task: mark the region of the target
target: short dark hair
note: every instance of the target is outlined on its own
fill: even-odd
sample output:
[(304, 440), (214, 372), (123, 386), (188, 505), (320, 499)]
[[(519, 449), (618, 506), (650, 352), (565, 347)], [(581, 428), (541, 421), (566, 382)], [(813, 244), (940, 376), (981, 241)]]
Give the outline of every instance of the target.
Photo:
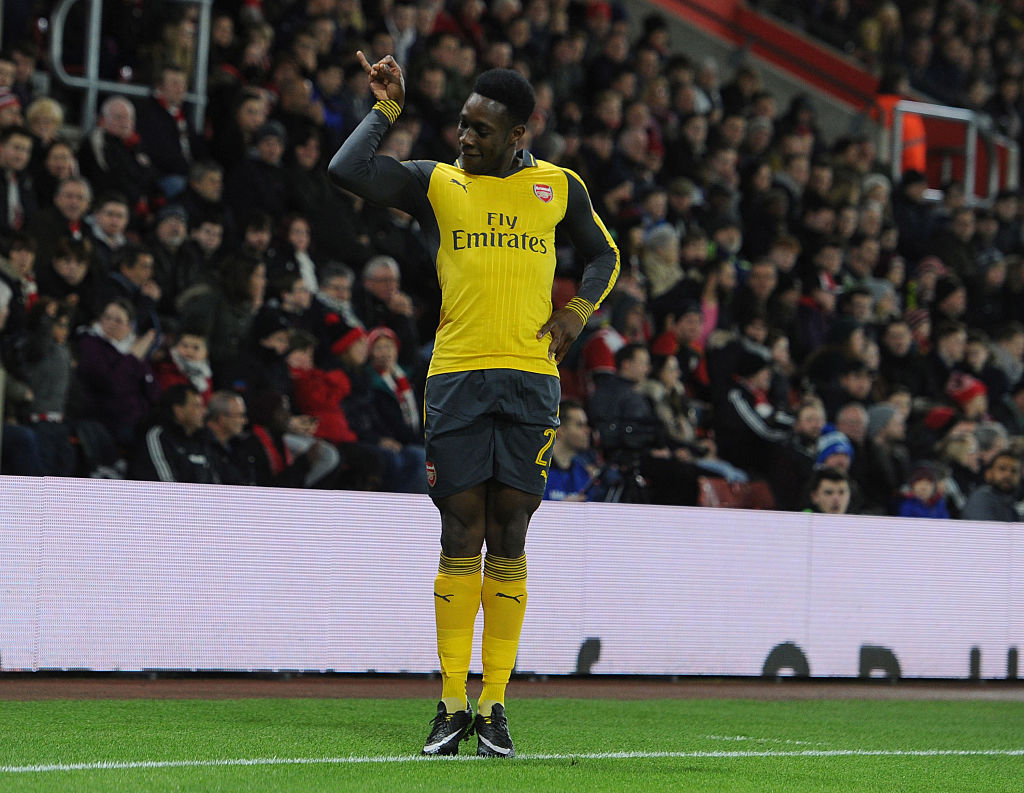
[(823, 481), (838, 482), (849, 482), (850, 478), (848, 474), (836, 468), (826, 466), (814, 470), (810, 478), (808, 492), (815, 492)]
[(514, 69), (491, 69), (481, 74), (474, 85), (473, 92), (503, 104), (513, 125), (526, 124), (536, 107), (536, 96), (533, 88), (525, 77)]
[(177, 383), (170, 386), (161, 394), (158, 405), (158, 412), (161, 419), (168, 424), (175, 421), (173, 407), (181, 407), (185, 405), (190, 395), (201, 396), (200, 392), (190, 383)]
[(638, 351), (647, 349), (645, 345), (641, 343), (636, 342), (623, 345), (614, 355), (614, 359), (616, 370), (621, 370), (622, 366), (624, 362), (633, 360)]
[(22, 136), (29, 139), (30, 141), (34, 141), (33, 135), (26, 127), (19, 125), (13, 125), (0, 130), (0, 143), (7, 143), (13, 136)]
[(139, 258), (144, 255), (152, 257), (152, 251), (147, 247), (140, 244), (128, 243), (115, 252), (112, 263), (116, 271), (126, 267), (130, 268), (135, 266)]

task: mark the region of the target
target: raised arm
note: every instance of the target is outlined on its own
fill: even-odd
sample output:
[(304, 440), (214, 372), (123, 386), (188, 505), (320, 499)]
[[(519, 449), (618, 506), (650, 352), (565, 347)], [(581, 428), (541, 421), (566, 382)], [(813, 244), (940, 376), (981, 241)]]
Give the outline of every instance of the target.
[(577, 252), (587, 261), (579, 291), (564, 308), (555, 310), (538, 333), (538, 340), (548, 333), (552, 334), (548, 356), (557, 362), (561, 360), (592, 314), (612, 289), (619, 273), (619, 252), (606, 228), (592, 207), (588, 193), (582, 181), (574, 172), (566, 170), (568, 185), (568, 205), (563, 223)]
[(415, 180), (412, 174), (395, 159), (387, 156), (377, 157), (376, 152), (384, 136), (401, 113), (405, 97), (404, 76), (401, 69), (390, 55), (371, 65), (360, 50), (357, 55), (369, 77), (370, 87), (377, 101), (370, 112), (344, 142), (329, 164), (328, 172), (333, 182), (339, 186), (376, 203), (409, 210), (407, 189)]

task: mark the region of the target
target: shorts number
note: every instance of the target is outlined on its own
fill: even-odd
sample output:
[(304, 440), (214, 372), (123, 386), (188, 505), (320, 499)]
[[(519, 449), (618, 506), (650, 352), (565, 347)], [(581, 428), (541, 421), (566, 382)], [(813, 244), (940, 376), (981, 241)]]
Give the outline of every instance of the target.
[(556, 429), (551, 428), (544, 430), (544, 434), (547, 439), (545, 443), (541, 448), (538, 453), (535, 461), (537, 465), (542, 466), (542, 476), (547, 480), (547, 473), (548, 459), (546, 459), (546, 455), (552, 447), (556, 433)]

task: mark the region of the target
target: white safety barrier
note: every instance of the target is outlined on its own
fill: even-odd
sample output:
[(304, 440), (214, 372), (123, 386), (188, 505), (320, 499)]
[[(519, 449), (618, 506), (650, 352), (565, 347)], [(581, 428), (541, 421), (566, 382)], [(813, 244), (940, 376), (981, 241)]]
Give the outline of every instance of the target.
[[(775, 675), (1000, 678), (1017, 675), (1017, 649), (1024, 641), (1024, 529), (1014, 525), (606, 504), (545, 503), (533, 520), (527, 546), (529, 605), (516, 669), (540, 674)], [(165, 484), (101, 480), (0, 477), (0, 670), (317, 670), (425, 673), (437, 670), (431, 589), (438, 559), (439, 517), (428, 498), (415, 496)]]

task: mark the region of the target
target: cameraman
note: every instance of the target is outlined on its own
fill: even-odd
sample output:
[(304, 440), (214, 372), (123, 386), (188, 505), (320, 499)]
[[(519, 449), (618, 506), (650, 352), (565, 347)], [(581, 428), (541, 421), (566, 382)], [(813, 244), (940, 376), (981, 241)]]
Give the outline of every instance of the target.
[(689, 453), (681, 450), (678, 456), (668, 448), (663, 428), (651, 403), (640, 389), (650, 370), (651, 362), (647, 348), (638, 342), (623, 345), (615, 354), (616, 374), (601, 381), (590, 401), (590, 415), (598, 436), (598, 446), (608, 464), (617, 466), (627, 480), (636, 482), (638, 473), (650, 491), (642, 494), (631, 488), (624, 489), (624, 500), (648, 501), (659, 504), (696, 505), (697, 494), (695, 467), (684, 459)]

